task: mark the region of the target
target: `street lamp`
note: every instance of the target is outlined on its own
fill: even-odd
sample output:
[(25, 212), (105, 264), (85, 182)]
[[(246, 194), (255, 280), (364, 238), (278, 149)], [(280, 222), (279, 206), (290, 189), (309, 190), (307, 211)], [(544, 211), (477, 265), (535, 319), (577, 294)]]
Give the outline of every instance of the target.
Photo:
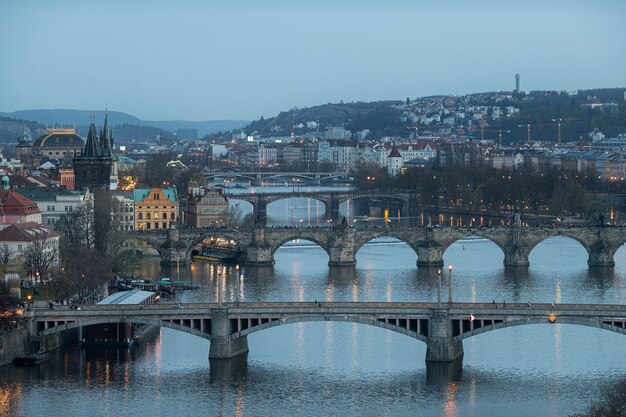
[(238, 305), (240, 301), (240, 293), (239, 295), (240, 289), (240, 285), (239, 264), (236, 264), (235, 268), (236, 272), (236, 280), (235, 284), (236, 290), (236, 296), (235, 300)]
[(221, 287), (221, 273), (218, 273), (218, 296), (217, 294), (218, 302), (218, 307), (221, 308), (222, 306)]
[(439, 269), (437, 270), (438, 278), (438, 295), (437, 302), (439, 309), (441, 306), (441, 296), (442, 282), (441, 273), (442, 273), (441, 269)]
[(448, 274), (449, 292), (449, 298), (448, 303), (451, 304), (452, 304), (452, 279), (451, 281), (452, 273), (452, 269), (453, 269), (452, 265), (449, 265), (448, 268)]

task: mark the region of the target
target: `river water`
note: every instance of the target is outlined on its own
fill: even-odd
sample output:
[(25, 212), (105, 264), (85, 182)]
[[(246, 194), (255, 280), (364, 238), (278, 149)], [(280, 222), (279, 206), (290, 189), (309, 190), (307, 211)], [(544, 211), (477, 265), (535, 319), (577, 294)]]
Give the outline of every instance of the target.
[[(0, 368), (0, 415), (29, 416), (50, 415), (77, 416), (318, 416), (322, 415), (371, 416), (561, 416), (581, 410), (605, 388), (626, 377), (626, 336), (597, 329), (570, 325), (539, 325), (515, 327), (491, 332), (464, 340), (463, 370), (447, 377), (428, 371), (424, 360), (426, 347), (422, 342), (379, 328), (347, 323), (295, 323), (248, 335), (249, 351), (246, 361), (234, 361), (222, 366), (208, 363), (208, 340), (165, 328), (144, 344), (129, 350), (89, 350), (68, 346), (52, 353), (52, 358), (36, 368), (18, 368), (11, 365)], [(183, 302), (211, 302), (217, 300), (217, 279), (221, 279), (226, 299), (235, 300), (235, 279), (240, 278), (239, 296), (242, 301), (341, 301), (435, 301), (437, 296), (436, 270), (415, 267), (417, 256), (407, 245), (384, 237), (365, 246), (357, 254), (357, 267), (345, 269), (329, 269), (327, 253), (309, 242), (293, 242), (277, 250), (275, 267), (258, 269), (196, 262), (178, 271), (162, 271), (157, 258), (145, 260), (139, 275), (153, 277), (176, 274), (201, 286), (199, 290), (178, 293)], [(508, 302), (624, 303), (626, 299), (626, 252), (623, 247), (616, 253), (616, 268), (597, 270), (586, 267), (587, 253), (577, 242), (566, 238), (552, 238), (538, 245), (530, 255), (530, 268), (519, 270), (503, 268), (503, 253), (493, 244), (483, 239), (461, 240), (450, 247), (443, 256), (446, 263), (452, 265), (453, 298), (457, 301)], [(269, 208), (274, 222), (287, 221), (297, 208)], [(282, 202), (298, 207), (302, 202)]]

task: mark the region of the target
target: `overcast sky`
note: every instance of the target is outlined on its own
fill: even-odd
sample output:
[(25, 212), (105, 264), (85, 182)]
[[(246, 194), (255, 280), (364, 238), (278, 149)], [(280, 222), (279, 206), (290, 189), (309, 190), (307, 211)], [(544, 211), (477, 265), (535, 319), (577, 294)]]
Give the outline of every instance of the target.
[(406, 0), (222, 1), (178, 1), (0, 0), (0, 112), (39, 108), (104, 109), (127, 112), (146, 120), (170, 120), (253, 119), (272, 116), (283, 110), (332, 102), (415, 98), (428, 95), (513, 90), (515, 72), (520, 72), (522, 90), (573, 90), (581, 88), (626, 87), (626, 0), (522, 0), (516, 1)]

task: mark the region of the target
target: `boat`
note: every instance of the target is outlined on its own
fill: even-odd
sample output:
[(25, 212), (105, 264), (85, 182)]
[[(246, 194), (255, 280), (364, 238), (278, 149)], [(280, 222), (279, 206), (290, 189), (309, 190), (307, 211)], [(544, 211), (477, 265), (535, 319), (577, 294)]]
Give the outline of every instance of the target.
[(16, 357), (14, 360), (14, 364), (20, 366), (34, 366), (39, 364), (48, 359), (49, 355), (47, 352), (41, 352), (39, 353), (34, 353)]
[(217, 262), (235, 262), (241, 253), (238, 247), (234, 241), (222, 238), (211, 238), (204, 241), (200, 250), (192, 257), (195, 259)]

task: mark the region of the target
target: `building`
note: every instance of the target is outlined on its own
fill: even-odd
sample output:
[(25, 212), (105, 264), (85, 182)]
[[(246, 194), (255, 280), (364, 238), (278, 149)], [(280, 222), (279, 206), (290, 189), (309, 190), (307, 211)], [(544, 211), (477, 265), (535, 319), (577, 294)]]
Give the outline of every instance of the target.
[(399, 174), (402, 168), (403, 164), (403, 160), (402, 156), (394, 144), (390, 153), (387, 158), (387, 162), (388, 174), (393, 177)]
[(2, 189), (0, 189), (0, 224), (4, 225), (30, 222), (42, 224), (42, 214), (35, 201), (25, 197), (19, 193), (10, 188), (8, 176), (2, 176)]
[(18, 141), (19, 151), (20, 156), (27, 153), (34, 153), (50, 159), (61, 160), (68, 153), (73, 156), (81, 156), (85, 143), (84, 139), (75, 132), (75, 129), (61, 129), (47, 128), (45, 134), (36, 139), (31, 146), (26, 146), (28, 145), (24, 137), (20, 137)]
[[(25, 222), (10, 225), (0, 231), (0, 246), (7, 248), (9, 253), (19, 261), (23, 260), (24, 254), (29, 244), (38, 243), (41, 250), (52, 252), (58, 255), (60, 234), (55, 231), (47, 229), (40, 224), (33, 222)], [(54, 261), (52, 266), (58, 265), (58, 256), (54, 256)]]
[(87, 191), (74, 191), (57, 187), (39, 187), (34, 186), (30, 187), (24, 187), (16, 188), (16, 192), (29, 199), (35, 202), (41, 212), (41, 224), (48, 226), (52, 226), (59, 220), (62, 215), (75, 211), (83, 204), (92, 200), (93, 196)]
[(185, 220), (187, 225), (194, 228), (213, 227), (227, 223), (229, 211), (229, 205), (227, 197), (223, 193), (221, 189), (217, 188), (195, 188), (190, 194), (187, 203)]
[(176, 188), (153, 188), (149, 189), (133, 189), (134, 213), (135, 220), (134, 229), (139, 230), (166, 229), (178, 220), (179, 205), (178, 196)]
[(64, 157), (62, 161), (57, 170), (57, 180), (60, 186), (71, 190), (75, 190), (75, 177), (73, 163), (73, 159), (68, 152)]
[(111, 192), (112, 201), (111, 214), (112, 228), (116, 230), (129, 231), (134, 231), (135, 226), (133, 191), (125, 191), (117, 190)]

